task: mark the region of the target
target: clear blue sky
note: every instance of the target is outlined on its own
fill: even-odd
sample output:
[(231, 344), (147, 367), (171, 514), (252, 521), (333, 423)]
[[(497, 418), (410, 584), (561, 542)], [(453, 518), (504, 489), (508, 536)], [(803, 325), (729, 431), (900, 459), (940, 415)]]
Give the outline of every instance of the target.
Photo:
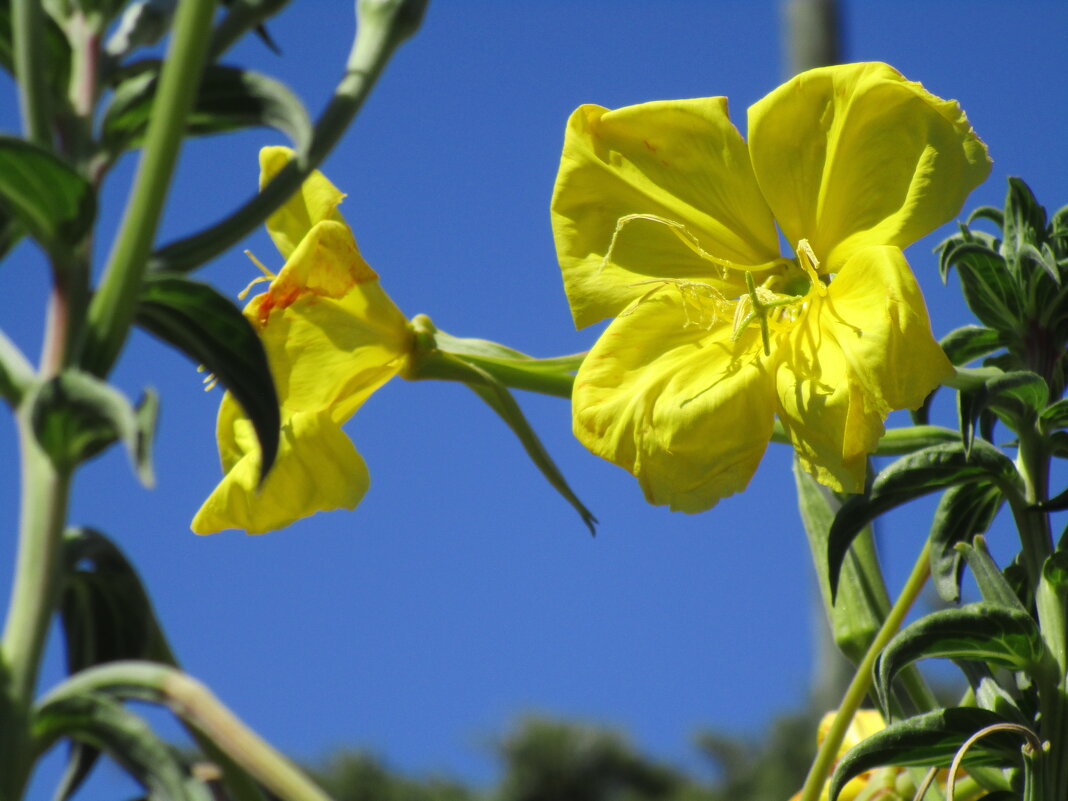
[[(394, 380), (372, 398), (347, 427), (372, 472), (372, 488), (357, 511), (322, 514), (276, 534), (194, 536), (188, 521), (219, 476), (213, 433), (219, 394), (203, 392), (194, 366), (144, 335), (137, 335), (115, 376), (132, 397), (147, 383), (163, 394), (155, 492), (143, 491), (116, 450), (77, 476), (71, 522), (96, 526), (117, 540), (138, 566), (183, 665), (272, 742), (299, 759), (316, 759), (341, 746), (370, 749), (404, 770), (488, 781), (495, 770), (487, 742), (522, 712), (540, 712), (621, 726), (652, 755), (693, 767), (692, 733), (711, 726), (756, 733), (777, 714), (802, 704), (811, 673), (812, 570), (796, 510), (787, 448), (772, 446), (749, 490), (705, 514), (689, 517), (646, 506), (632, 477), (586, 453), (571, 437), (567, 403), (526, 395), (520, 401), (575, 490), (602, 522), (596, 539), (537, 473), (503, 425), (464, 386)], [(367, 258), (405, 314), (427, 313), (449, 333), (493, 339), (540, 356), (584, 350), (597, 333), (572, 329), (549, 229), (548, 207), (566, 117), (581, 102), (615, 106), (657, 99), (725, 95), (743, 132), (746, 108), (784, 78), (776, 2), (605, 2), (432, 0), (422, 31), (399, 51), (358, 120), (323, 170), (348, 196), (342, 208)], [(966, 204), (1001, 204), (1007, 175), (1022, 175), (1051, 208), (1068, 203), (1068, 160), (1065, 155), (1068, 6), (1061, 2), (917, 1), (845, 4), (845, 58), (887, 61), (940, 96), (958, 98), (995, 159), (993, 175)], [(284, 54), (279, 59), (253, 39), (227, 59), (280, 76), (317, 113), (342, 70), (354, 23), (348, 1), (298, 1), (269, 27)], [(168, 240), (211, 222), (255, 190), (258, 147), (285, 142), (277, 133), (260, 131), (190, 142), (183, 154), (160, 240)], [(44, 268), (34, 247), (23, 244), (3, 265), (7, 301), (0, 325), (36, 356), (44, 301)], [(937, 336), (969, 321), (955, 285), (941, 287), (930, 251), (949, 226), (907, 252), (926, 294)], [(0, 427), (0, 597), (6, 597), (17, 505), (16, 456), (11, 425)], [(891, 585), (898, 587), (926, 532), (931, 503), (896, 516), (886, 535)], [(234, 295), (257, 273), (237, 248), (200, 274)], [(104, 256), (134, 161), (127, 157), (106, 188), (99, 253)], [(108, 767), (88, 787), (86, 798), (119, 798), (131, 789)], [(267, 237), (259, 232), (244, 244), (269, 266), (281, 265)], [(6, 84), (0, 102), (0, 128), (17, 130), (15, 98)], [(54, 759), (36, 792), (41, 799), (59, 769)], [(50, 659), (49, 683), (61, 674), (58, 641)]]

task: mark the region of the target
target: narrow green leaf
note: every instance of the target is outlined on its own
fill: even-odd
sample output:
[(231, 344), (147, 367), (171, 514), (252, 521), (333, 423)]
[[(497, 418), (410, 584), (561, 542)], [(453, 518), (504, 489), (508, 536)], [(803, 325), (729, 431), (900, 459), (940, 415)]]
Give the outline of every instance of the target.
[(57, 465), (70, 469), (101, 452), (117, 440), (125, 445), (135, 472), (144, 486), (151, 487), (154, 481), (149, 450), (152, 433), (146, 426), (154, 425), (157, 402), (151, 390), (146, 390), (141, 412), (137, 412), (120, 392), (94, 376), (74, 369), (68, 369), (39, 387), (32, 402), (31, 417), (35, 433), (41, 445)]
[(6, 399), (13, 408), (19, 404), (23, 396), (31, 387), (35, 377), (33, 368), (19, 348), (0, 330), (0, 396)]
[(1000, 335), (996, 330), (982, 326), (972, 325), (967, 325), (950, 332), (940, 340), (940, 344), (953, 365), (959, 366), (963, 365), (998, 349), (1003, 346)]
[[(271, 127), (287, 135), (296, 150), (302, 151), (309, 145), (312, 129), (309, 118), (299, 99), (282, 82), (258, 73), (227, 66), (213, 65), (207, 68), (192, 109), (187, 120), (188, 135), (206, 135), (253, 127)], [(159, 62), (142, 62), (140, 69), (118, 85), (102, 121), (102, 136), (105, 147), (114, 154), (141, 145), (151, 113), (158, 79)]]
[(189, 776), (174, 748), (162, 741), (142, 719), (115, 701), (102, 694), (88, 693), (56, 700), (36, 709), (33, 718), (33, 735), (37, 752), (41, 753), (59, 738), (66, 737), (90, 744), (109, 755), (146, 789), (151, 798), (165, 798), (169, 801), (212, 801), (211, 793), (203, 784)]
[(263, 454), (261, 477), (266, 475), (277, 454), (281, 424), (278, 400), (265, 351), (253, 327), (234, 304), (211, 287), (179, 275), (151, 272), (146, 278), (135, 320), (138, 325), (206, 367), (241, 405), (254, 426)]
[(1039, 418), (1040, 425), (1043, 432), (1048, 433), (1060, 429), (1068, 428), (1068, 398), (1062, 398), (1049, 406), (1040, 413)]
[(959, 242), (950, 246), (946, 253), (947, 262), (956, 265), (966, 303), (978, 319), (986, 326), (1003, 333), (1014, 331), (1024, 309), (1024, 301), (1004, 258), (1000, 254), (977, 242)]
[(984, 601), (1000, 605), (1021, 612), (1027, 611), (1016, 592), (1006, 579), (1005, 575), (998, 567), (989, 554), (984, 536), (980, 535), (975, 537), (971, 544), (961, 542), (955, 547), (962, 552), (976, 582)]
[(1003, 502), (1003, 495), (997, 487), (987, 482), (977, 482), (951, 487), (945, 491), (935, 512), (929, 537), (931, 569), (934, 586), (944, 601), (955, 603), (959, 601), (961, 572), (963, 567), (963, 555), (955, 547), (957, 543), (970, 541), (973, 536), (987, 531)]
[[(885, 766), (947, 767), (967, 739), (976, 732), (988, 726), (1005, 723), (1003, 718), (985, 709), (957, 707), (940, 710), (893, 723), (851, 749), (839, 762), (832, 777), (829, 793), (829, 801), (836, 801), (841, 790), (849, 780), (870, 769)], [(1017, 732), (995, 731), (975, 742), (969, 749), (963, 760), (964, 766), (975, 765), (1005, 767), (1019, 764), (1022, 738)]]
[(518, 438), (527, 454), (542, 474), (563, 498), (576, 510), (591, 533), (595, 534), (596, 519), (572, 490), (526, 419), (521, 409), (508, 389), (487, 372), (475, 364), (465, 361), (459, 356), (442, 355), (444, 359), (454, 364), (466, 378), (460, 379), (500, 416)]
[(18, 138), (0, 135), (0, 205), (49, 252), (63, 251), (78, 243), (87, 233), (95, 215), (95, 196), (88, 182), (64, 162), (50, 152)]
[(977, 661), (992, 666), (1033, 673), (1046, 668), (1048, 657), (1041, 635), (1035, 622), (1028, 613), (998, 604), (980, 602), (931, 613), (902, 629), (887, 645), (878, 659), (876, 670), (876, 683), (881, 698), (888, 700), (892, 681), (902, 668), (920, 659), (935, 657)]
[(829, 529), (842, 502), (832, 491), (820, 484), (806, 471), (800, 468), (795, 459), (793, 470), (797, 492), (799, 510), (815, 565), (824, 608), (835, 643), (845, 656), (856, 664), (862, 659), (889, 611), (890, 603), (881, 580), (873, 581), (867, 578), (868, 572), (879, 575), (878, 561), (870, 527), (866, 527), (853, 542), (843, 565), (837, 593), (833, 601), (828, 580), (826, 551)]
[(833, 594), (836, 590), (841, 563), (854, 537), (871, 520), (883, 513), (918, 497), (954, 486), (983, 480), (996, 485), (1012, 485), (1020, 481), (1014, 463), (998, 449), (982, 440), (976, 440), (969, 453), (960, 442), (935, 445), (899, 459), (882, 470), (874, 480), (868, 495), (854, 495), (846, 501), (836, 517), (828, 538), (829, 578)]

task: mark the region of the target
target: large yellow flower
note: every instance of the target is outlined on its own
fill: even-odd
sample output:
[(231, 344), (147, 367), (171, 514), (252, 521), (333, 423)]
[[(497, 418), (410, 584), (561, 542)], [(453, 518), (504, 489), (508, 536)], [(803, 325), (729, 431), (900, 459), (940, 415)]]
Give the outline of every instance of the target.
[[(370, 483), (364, 462), (340, 427), (378, 387), (398, 373), (411, 349), (414, 337), (404, 316), (380, 287), (377, 275), (362, 258), (352, 234), (336, 208), (344, 196), (320, 172), (315, 172), (295, 195), (267, 221), (267, 229), (286, 263), (277, 276), (271, 275), (268, 290), (254, 297), (243, 311), (261, 335), (281, 403), (282, 430), (278, 456), (263, 486), (259, 487), (260, 451), (250, 422), (229, 392), (224, 396), (218, 414), (217, 435), (224, 476), (192, 521), (192, 531), (203, 535), (232, 527), (256, 534), (281, 528), (318, 511), (355, 507)], [(293, 156), (287, 148), (271, 147), (260, 151), (261, 187)]]
[[(932, 337), (926, 307), (901, 249), (952, 217), (991, 169), (987, 152), (956, 102), (939, 99), (883, 63), (863, 63), (810, 70), (783, 84), (749, 109), (749, 145), (730, 122), (725, 97), (647, 103), (611, 111), (592, 104), (578, 108), (569, 120), (552, 206), (553, 230), (569, 301), (577, 327), (615, 316), (580, 368), (573, 393), (574, 432), (590, 450), (637, 475), (648, 501), (692, 513), (746, 487), (765, 450), (777, 414), (804, 465), (819, 481), (839, 491), (859, 491), (889, 410), (916, 407), (953, 369)], [(796, 253), (781, 257), (777, 225)]]

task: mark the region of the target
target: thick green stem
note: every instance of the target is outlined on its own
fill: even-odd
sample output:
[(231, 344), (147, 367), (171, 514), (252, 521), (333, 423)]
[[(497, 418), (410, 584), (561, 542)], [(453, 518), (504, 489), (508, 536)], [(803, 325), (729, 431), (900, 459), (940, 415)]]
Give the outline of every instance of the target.
[(898, 630), (923, 588), (929, 575), (929, 544), (925, 544), (901, 593), (872, 642), (864, 657), (861, 661), (836, 713), (835, 720), (827, 733), (807, 776), (798, 801), (817, 801), (823, 786), (827, 779), (847, 730), (855, 714), (867, 694), (872, 682), (872, 669), (877, 656)]
[(47, 80), (47, 56), (43, 34), (44, 20), (40, 0), (13, 0), (11, 5), (12, 39), (15, 72), (18, 84), (19, 101), (23, 124), (23, 131), (27, 139), (37, 144), (51, 148), (51, 126)]
[(192, 236), (167, 245), (152, 255), (151, 269), (188, 271), (194, 269), (231, 247), (262, 223), (297, 191), (305, 180), (331, 151), (350, 124), (372, 89), (394, 50), (418, 26), (426, 0), (361, 0), (357, 5), (359, 24), (344, 76), (337, 86), (331, 101), (316, 124), (314, 134), (306, 153), (298, 153), (259, 193), (222, 221)]
[(69, 494), (70, 475), (58, 470), (38, 444), (29, 417), (30, 397), (18, 414), (18, 427), (21, 452), (22, 485), (18, 548), (13, 586), (0, 651), (3, 685), (0, 694), (0, 801), (14, 801), (19, 798), (32, 766), (30, 732), (30, 718), (34, 691), (49, 626), (60, 588), (61, 567), (60, 552)]
[(118, 357), (134, 316), (146, 263), (160, 218), (184, 132), (186, 119), (199, 85), (215, 6), (214, 0), (184, 0), (178, 5), (172, 41), (162, 71), (139, 167), (112, 253), (100, 288), (90, 306), (84, 367), (98, 375), (105, 376)]
[(1068, 796), (1068, 695), (1065, 684), (1065, 676), (1068, 669), (1068, 646), (1066, 642), (1068, 619), (1065, 600), (1055, 585), (1044, 574), (1043, 568), (1054, 547), (1048, 514), (1036, 507), (1048, 499), (1048, 489), (1050, 456), (1044, 438), (1034, 429), (1020, 432), (1017, 465), (1024, 482), (1023, 498), (1010, 501), (1021, 540), (1023, 561), (1035, 593), (1035, 601), (1042, 637), (1056, 665), (1056, 683), (1039, 682), (1039, 697), (1041, 712), (1040, 732), (1043, 740), (1050, 743), (1053, 750), (1052, 758), (1038, 760), (1032, 768), (1049, 775), (1036, 777), (1037, 787), (1041, 787), (1046, 798), (1059, 800)]

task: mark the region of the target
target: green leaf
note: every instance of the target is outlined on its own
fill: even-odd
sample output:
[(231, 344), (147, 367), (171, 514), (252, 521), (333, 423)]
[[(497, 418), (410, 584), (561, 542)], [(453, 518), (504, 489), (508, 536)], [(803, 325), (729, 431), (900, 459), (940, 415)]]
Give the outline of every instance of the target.
[[(205, 135), (258, 126), (271, 127), (287, 135), (296, 150), (303, 151), (309, 144), (312, 131), (310, 120), (300, 100), (281, 82), (256, 72), (212, 64), (207, 68), (187, 122), (188, 135)], [(119, 84), (102, 120), (102, 135), (104, 146), (116, 156), (122, 150), (140, 146), (151, 114), (158, 78), (159, 62), (141, 62), (140, 70)]]
[(19, 404), (23, 396), (32, 386), (35, 376), (33, 368), (20, 350), (4, 333), (0, 330), (0, 396), (6, 399), (13, 408)]
[(0, 135), (0, 206), (50, 253), (66, 251), (81, 241), (87, 233), (95, 215), (95, 196), (88, 182), (64, 162), (48, 151), (18, 138)]
[(261, 477), (266, 475), (277, 454), (281, 424), (278, 400), (265, 351), (253, 327), (233, 303), (211, 287), (179, 275), (151, 272), (146, 278), (135, 320), (138, 325), (206, 367), (241, 405), (254, 427), (263, 454)]
[(984, 536), (980, 535), (975, 537), (972, 543), (960, 543), (956, 546), (962, 553), (981, 593), (984, 601), (1026, 613), (1026, 607), (1022, 604), (1018, 595), (991, 557), (987, 548)]
[[(828, 799), (835, 801), (844, 785), (851, 779), (870, 769), (885, 766), (947, 767), (968, 738), (978, 731), (989, 726), (1005, 723), (1003, 718), (985, 709), (959, 707), (939, 710), (891, 724), (854, 747), (839, 761), (831, 780)], [(1021, 737), (1017, 732), (994, 731), (972, 744), (963, 760), (964, 766), (975, 765), (1004, 767), (1017, 765), (1020, 761)]]
[(893, 637), (879, 657), (875, 671), (878, 692), (884, 701), (890, 697), (891, 682), (900, 670), (919, 659), (937, 657), (981, 662), (991, 666), (1034, 673), (1047, 668), (1048, 655), (1036, 623), (1028, 613), (998, 604), (979, 602), (956, 608), (942, 610), (929, 614), (904, 628)]
[(978, 482), (951, 487), (944, 492), (935, 513), (929, 538), (931, 569), (934, 586), (943, 600), (954, 603), (959, 602), (961, 573), (963, 568), (963, 554), (955, 547), (957, 543), (970, 541), (974, 535), (983, 533), (988, 530), (1003, 502), (1003, 495), (997, 487), (987, 482)]
[(985, 481), (1003, 487), (1019, 483), (1019, 476), (1012, 461), (995, 447), (982, 440), (976, 440), (969, 453), (960, 442), (932, 446), (902, 458), (883, 469), (876, 477), (868, 494), (853, 496), (846, 501), (836, 517), (828, 538), (829, 578), (833, 595), (836, 590), (841, 563), (854, 537), (870, 521), (882, 513), (921, 496), (957, 485)]
[(984, 396), (982, 400), (983, 408), (991, 408), (1005, 424), (1017, 432), (1025, 425), (1030, 426), (1037, 418), (1039, 413), (1045, 408), (1049, 398), (1049, 390), (1044, 380), (1036, 374), (1028, 371), (1015, 371), (993, 378), (986, 382)]
[(120, 392), (94, 376), (74, 369), (68, 369), (38, 387), (32, 402), (31, 419), (34, 431), (40, 444), (58, 466), (67, 470), (98, 454), (116, 441), (120, 441), (125, 445), (135, 472), (144, 486), (151, 487), (154, 481), (149, 450), (158, 402), (152, 390), (146, 390), (140, 411), (136, 411)]
[(942, 255), (944, 263), (956, 266), (960, 277), (963, 295), (969, 307), (980, 321), (986, 326), (1004, 334), (1015, 330), (1024, 312), (1024, 299), (1003, 257), (995, 250), (980, 242), (964, 240), (948, 244)]
[[(55, 97), (64, 97), (69, 87), (71, 52), (66, 36), (50, 17), (44, 16), (42, 20), (43, 35), (46, 54), (44, 61), (48, 69), (48, 83)], [(0, 4), (0, 65), (13, 76), (15, 75), (13, 41), (12, 37), (11, 0), (3, 0)]]
[(952, 364), (960, 366), (994, 351), (1002, 347), (1001, 335), (994, 329), (975, 325), (967, 325), (950, 332), (940, 340), (940, 344)]
[(86, 693), (81, 695), (69, 696), (45, 704), (34, 711), (32, 732), (37, 753), (42, 753), (58, 739), (64, 737), (87, 743), (109, 755), (148, 791), (149, 798), (165, 798), (169, 801), (212, 801), (211, 793), (203, 784), (188, 775), (175, 749), (160, 739), (142, 719), (115, 701), (100, 693)]
[(799, 510), (815, 566), (823, 604), (835, 643), (847, 658), (857, 664), (862, 659), (889, 611), (890, 603), (881, 579), (873, 581), (865, 577), (870, 573), (879, 575), (878, 561), (870, 527), (865, 528), (861, 535), (854, 540), (843, 565), (837, 593), (833, 601), (828, 580), (826, 551), (829, 529), (842, 502), (832, 491), (820, 484), (806, 471), (800, 468), (795, 459), (793, 469), (797, 492)]
[(489, 373), (476, 364), (466, 361), (460, 356), (441, 353), (440, 359), (455, 369), (454, 380), (461, 380), (497, 413), (519, 439), (528, 456), (553, 487), (579, 514), (591, 533), (595, 534), (596, 519), (571, 489), (523, 414), (521, 409), (508, 389)]
[(1062, 398), (1049, 406), (1040, 413), (1039, 418), (1039, 422), (1041, 429), (1044, 433), (1048, 433), (1060, 429), (1068, 428), (1068, 399)]
[[(150, 601), (137, 573), (121, 551), (101, 533), (91, 529), (70, 529), (65, 534), (63, 545), (64, 578), (59, 605), (60, 618), (65, 641), (68, 673), (72, 675), (83, 669), (108, 662), (126, 659), (147, 659), (171, 663), (173, 658)], [(54, 797), (61, 801), (71, 796), (89, 774), (99, 755), (98, 749), (85, 742), (73, 742), (67, 764), (67, 768)]]

